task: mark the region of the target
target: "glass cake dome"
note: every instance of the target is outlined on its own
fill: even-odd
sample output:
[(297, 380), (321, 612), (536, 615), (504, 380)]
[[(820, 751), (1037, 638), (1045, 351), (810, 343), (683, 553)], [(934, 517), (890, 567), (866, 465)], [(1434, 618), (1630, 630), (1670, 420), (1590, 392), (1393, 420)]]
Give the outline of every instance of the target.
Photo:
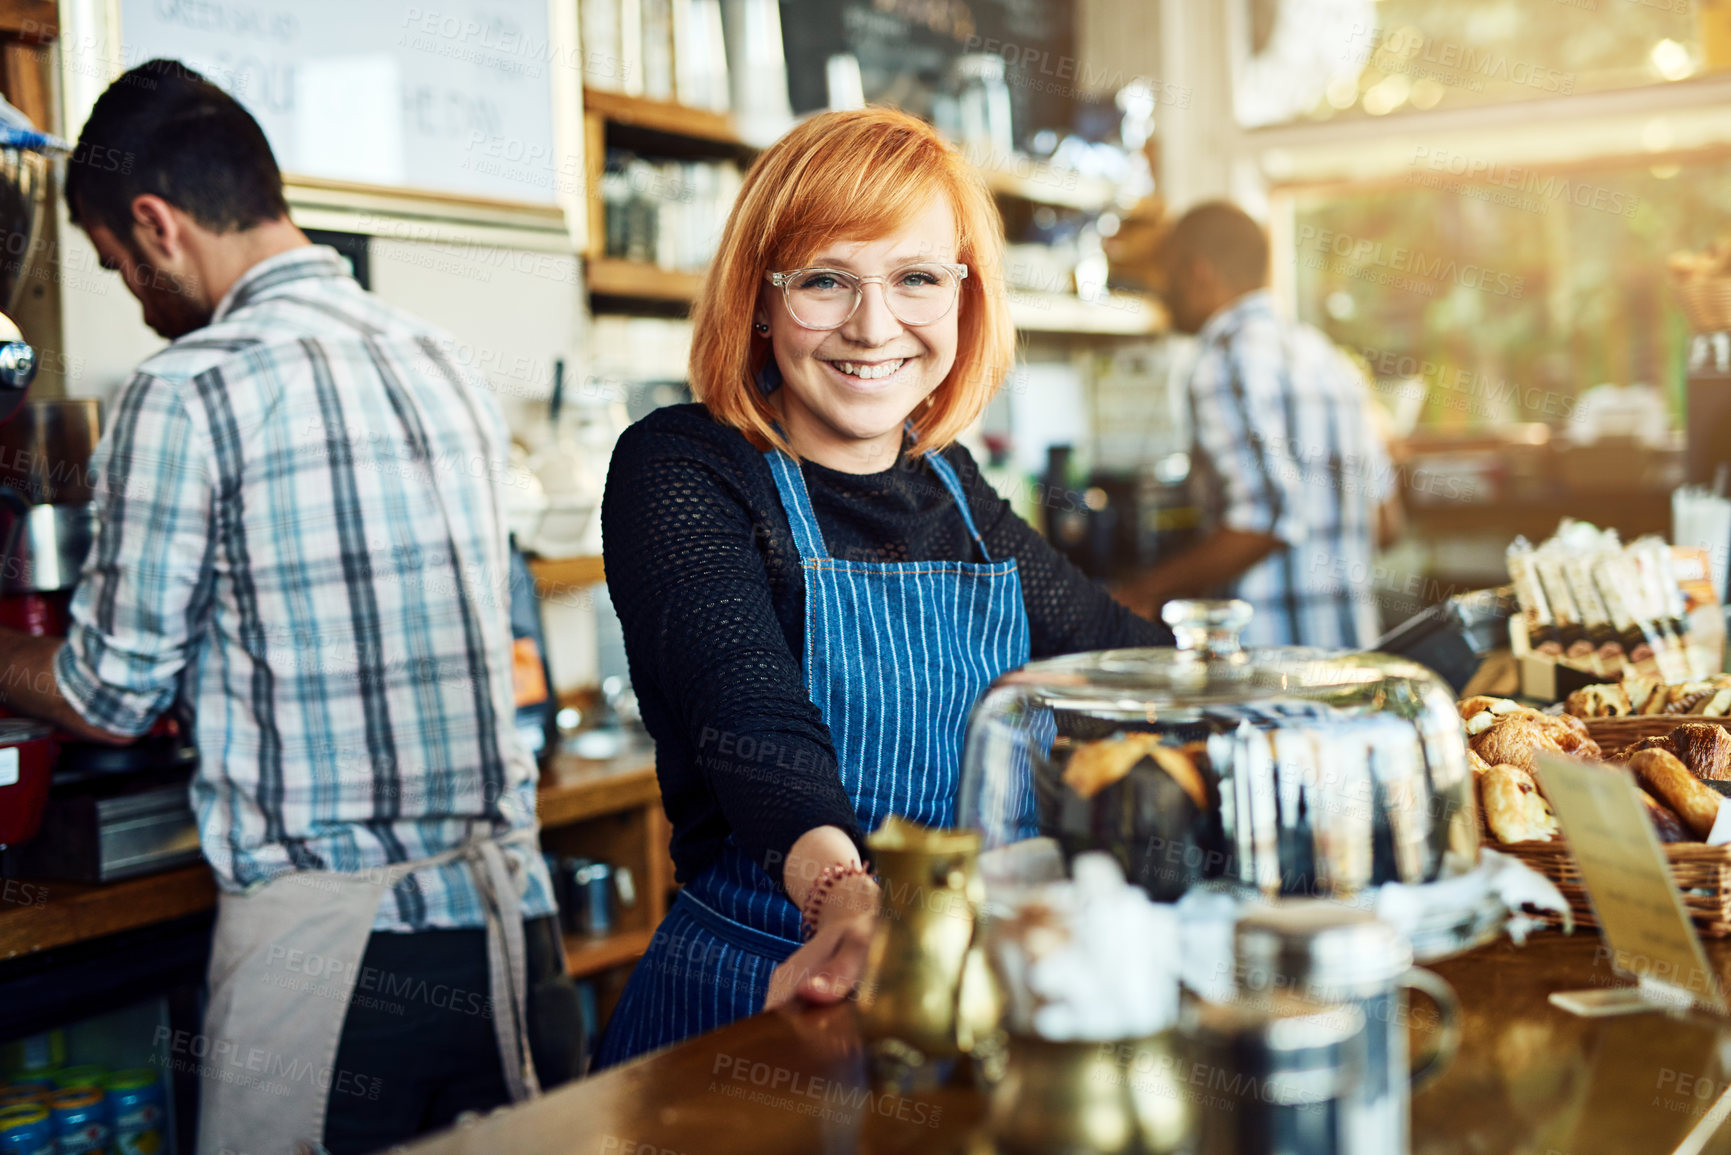
[(1043, 861), (1046, 876), (1086, 851), (1108, 851), (1130, 880), (1158, 901), (1172, 901), (1211, 879), (1247, 895), (1349, 897), (1389, 882), (1424, 884), (1473, 872), (1479, 861), (1479, 826), (1465, 739), (1450, 688), (1424, 666), (1388, 655), (1287, 648), (1244, 650), (1237, 639), (1252, 613), (1243, 601), (1180, 601), (1164, 607), (1178, 646), (1085, 653), (1031, 663), (998, 679), (975, 706), (968, 729), (956, 821), (982, 834), (981, 873), (986, 886), (1028, 880), (1028, 864)]

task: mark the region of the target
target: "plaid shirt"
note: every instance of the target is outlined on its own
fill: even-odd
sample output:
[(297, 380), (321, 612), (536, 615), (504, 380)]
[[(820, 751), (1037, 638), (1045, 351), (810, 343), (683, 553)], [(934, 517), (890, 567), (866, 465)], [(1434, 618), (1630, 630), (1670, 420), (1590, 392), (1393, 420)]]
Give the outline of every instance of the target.
[(1266, 290), (1248, 294), (1210, 319), (1198, 335), (1199, 357), (1188, 381), (1187, 400), (1192, 432), (1192, 488), (1208, 530), (1223, 528), (1272, 535), (1284, 544), (1219, 593), (1249, 601), (1256, 614), (1243, 640), (1254, 645), (1302, 644), (1330, 648), (1369, 648), (1380, 634), (1372, 581), (1378, 508), (1393, 489), (1392, 465), (1369, 417), (1370, 395), (1362, 375), (1319, 330), (1279, 319)]
[[(509, 443), (500, 413), (485, 388), (452, 364), (444, 335), (359, 288), (334, 250), (304, 246), (253, 265), (218, 306), (210, 324), (148, 359), (121, 392), (91, 466), (99, 488), (100, 528), (75, 595), (72, 631), (54, 667), (61, 691), (88, 721), (112, 732), (140, 735), (178, 698), (192, 709), (201, 765), (192, 790), (204, 851), (224, 889), (240, 889), (292, 870), (360, 871), (437, 854), (480, 834), (535, 827), (537, 768), (514, 740), (507, 539), (498, 479)], [(482, 903), (465, 866), (455, 863), (410, 874), (382, 901), (374, 929), (396, 931), (483, 925)], [(539, 853), (510, 850), (526, 869), (525, 918), (553, 913), (551, 884)]]

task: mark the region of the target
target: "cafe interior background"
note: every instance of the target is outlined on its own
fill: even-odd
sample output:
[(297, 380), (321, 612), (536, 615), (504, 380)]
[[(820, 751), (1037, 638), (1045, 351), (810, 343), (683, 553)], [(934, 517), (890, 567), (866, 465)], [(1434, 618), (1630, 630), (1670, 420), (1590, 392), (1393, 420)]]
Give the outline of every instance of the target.
[[(121, 69), (159, 55), (182, 58), (234, 94), (260, 120), (283, 166), (295, 222), (345, 254), (366, 286), (449, 330), (456, 359), (483, 372), (506, 407), (517, 442), (508, 494), (540, 599), (549, 709), (522, 718), (545, 761), (544, 840), (585, 900), (571, 913), (570, 960), (599, 1019), (667, 906), (666, 833), (603, 580), (597, 510), (613, 439), (651, 408), (687, 399), (688, 310), (745, 165), (803, 113), (883, 102), (934, 120), (964, 150), (995, 194), (1005, 227), (1018, 364), (969, 441), (1015, 507), (1092, 576), (1116, 579), (1183, 543), (1195, 528), (1179, 392), (1191, 345), (1168, 328), (1149, 255), (1164, 221), (1203, 198), (1231, 197), (1270, 227), (1275, 299), (1361, 362), (1394, 443), (1409, 525), (1374, 567), (1385, 630), (1452, 598), (1509, 582), (1504, 552), (1516, 535), (1543, 541), (1566, 515), (1636, 536), (1674, 533), (1680, 490), (1707, 503), (1727, 450), (1725, 415), (1696, 384), (1731, 375), (1721, 300), (1689, 279), (1731, 228), (1731, 7), (1727, 0), (429, 0), (0, 0), (0, 89), (39, 128), (72, 140), (97, 95)], [(157, 764), (117, 794), (57, 781), (53, 821), (88, 831), (80, 851), (49, 862), (27, 844), (6, 852), (0, 941), (0, 1071), (39, 1057), (127, 1068), (147, 1064), (164, 1027), (192, 1014), (212, 893), (184, 810), (185, 767)], [(41, 357), (32, 401), (109, 402), (134, 365), (159, 346), (118, 278), (102, 269), (50, 184), (14, 317)], [(1726, 522), (1689, 527), (1724, 595)]]

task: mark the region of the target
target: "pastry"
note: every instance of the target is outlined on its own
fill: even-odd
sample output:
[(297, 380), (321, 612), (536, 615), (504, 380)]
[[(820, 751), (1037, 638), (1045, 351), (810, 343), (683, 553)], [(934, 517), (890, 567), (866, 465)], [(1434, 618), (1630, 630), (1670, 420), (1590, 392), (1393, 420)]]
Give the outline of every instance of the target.
[(1694, 840), (1676, 813), (1659, 802), (1644, 790), (1637, 792), (1644, 804), (1650, 823), (1659, 839), (1663, 843), (1689, 842)]
[(1113, 738), (1082, 743), (1074, 750), (1062, 774), (1062, 781), (1083, 798), (1090, 798), (1127, 775), (1135, 764), (1160, 745), (1160, 736), (1152, 733), (1132, 733)]
[(1564, 707), (1566, 714), (1579, 718), (1624, 716), (1632, 712), (1627, 691), (1620, 683), (1606, 683), (1586, 686), (1569, 694)]
[(1715, 691), (1710, 697), (1698, 705), (1695, 711), (1705, 716), (1722, 717), (1731, 715), (1731, 688), (1722, 688)]
[(1500, 717), (1516, 713), (1525, 709), (1511, 699), (1478, 695), (1459, 702), (1458, 709), (1469, 736), (1480, 734), (1493, 725)]
[(1642, 715), (1655, 715), (1663, 713), (1670, 701), (1669, 688), (1661, 679), (1636, 677), (1625, 680), (1625, 686), (1630, 699), (1633, 712)]
[(1471, 748), (1494, 767), (1498, 763), (1516, 766), (1523, 770), (1530, 770), (1534, 762), (1534, 753), (1540, 749), (1561, 753), (1563, 747), (1550, 730), (1536, 723), (1529, 717), (1515, 716), (1502, 719), (1471, 741)]
[(1709, 723), (1684, 723), (1673, 729), (1668, 736), (1676, 755), (1698, 779), (1717, 781), (1731, 780), (1731, 732), (1721, 725)]
[(1557, 830), (1555, 818), (1539, 793), (1532, 777), (1517, 765), (1495, 764), (1478, 779), (1482, 807), (1489, 830), (1500, 842), (1513, 843), (1550, 840)]
[(1723, 799), (1718, 793), (1698, 780), (1676, 756), (1662, 750), (1650, 749), (1637, 752), (1628, 764), (1642, 787), (1675, 812), (1690, 832), (1699, 840), (1704, 840), (1712, 829)]
[(1584, 745), (1592, 746), (1592, 756), (1597, 758), (1598, 748), (1589, 737), (1584, 722), (1574, 716), (1545, 714), (1537, 711), (1528, 711), (1522, 715), (1529, 723), (1548, 735), (1562, 752), (1581, 757), (1590, 756), (1579, 752)]
[(1475, 751), (1469, 748), (1468, 753), (1469, 766), (1475, 777), (1489, 770), (1490, 764)]
[(1207, 810), (1208, 802), (1207, 788), (1193, 759), (1182, 749), (1159, 745), (1148, 751), (1155, 763), (1179, 785), (1199, 809)]
[(1676, 755), (1675, 745), (1668, 736), (1660, 735), (1641, 739), (1610, 754), (1606, 761), (1619, 765), (1626, 766), (1634, 755), (1644, 750), (1657, 749)]

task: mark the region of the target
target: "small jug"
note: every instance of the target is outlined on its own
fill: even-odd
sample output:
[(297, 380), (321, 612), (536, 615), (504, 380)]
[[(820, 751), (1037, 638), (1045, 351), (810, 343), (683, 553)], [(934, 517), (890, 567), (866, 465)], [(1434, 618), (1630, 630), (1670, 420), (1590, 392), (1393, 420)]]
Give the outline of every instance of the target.
[(959, 1059), (996, 1031), (1002, 1004), (975, 938), (976, 910), (983, 893), (976, 866), (980, 842), (977, 832), (931, 829), (892, 816), (867, 841), (882, 893), (880, 913), (868, 954), (858, 1000), (861, 1031), (882, 1077), (910, 1089), (947, 1080)]

